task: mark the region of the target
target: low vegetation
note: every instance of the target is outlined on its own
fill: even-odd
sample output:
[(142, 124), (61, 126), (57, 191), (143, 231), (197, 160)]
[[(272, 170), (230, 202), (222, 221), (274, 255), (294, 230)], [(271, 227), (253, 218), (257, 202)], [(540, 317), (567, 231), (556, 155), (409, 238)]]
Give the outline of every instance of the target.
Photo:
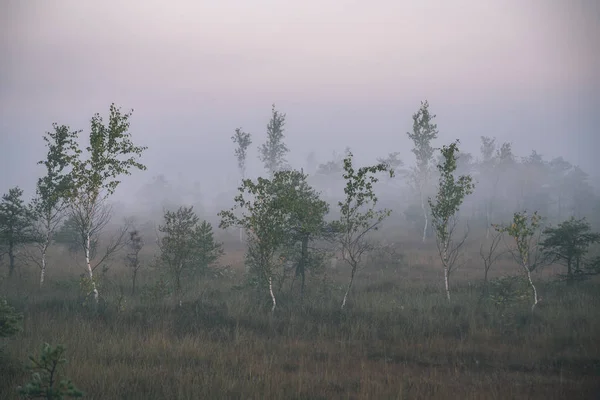
[[(524, 205), (544, 206), (542, 192), (526, 198), (510, 212), (494, 203), (501, 170), (507, 165), (546, 165), (537, 154), (517, 164), (507, 144), (498, 149), (491, 138), (483, 138), (480, 179), (475, 186), (468, 155), (459, 152), (458, 141), (435, 149), (431, 143), (438, 133), (426, 101), (413, 117), (413, 132), (409, 134), (418, 165), (406, 171), (396, 152), (374, 165), (357, 166), (349, 148), (343, 158), (318, 169), (339, 177), (335, 202), (312, 187), (311, 176), (288, 165), (284, 131), (286, 115), (273, 107), (265, 144), (258, 149), (268, 177), (246, 178), (246, 159), (252, 136), (238, 128), (233, 139), (241, 180), (233, 206), (218, 213), (220, 231), (190, 204), (165, 208), (153, 226), (141, 225), (126, 217), (124, 225), (112, 225), (113, 209), (109, 200), (126, 174), (146, 168), (139, 160), (146, 147), (134, 145), (129, 129), (129, 114), (112, 105), (107, 125), (97, 113), (92, 119), (88, 147), (79, 149), (78, 132), (58, 123), (44, 139), (47, 145), (46, 177), (39, 180), (35, 199), (28, 205), (20, 188), (11, 188), (0, 203), (0, 258), (7, 254), (6, 277), (0, 276), (0, 398), (173, 399), (223, 398), (302, 399), (368, 398), (505, 399), (593, 399), (600, 393), (600, 312), (598, 234), (582, 215), (583, 202), (574, 201), (566, 221), (560, 201), (556, 214), (525, 210)], [(398, 175), (409, 179), (411, 199), (401, 229), (394, 225), (393, 210), (383, 207), (377, 193), (383, 183), (388, 184)], [(493, 196), (483, 196), (483, 215), (463, 211), (480, 180)], [(587, 203), (599, 200), (588, 192)], [(437, 172), (432, 168), (437, 153)]]

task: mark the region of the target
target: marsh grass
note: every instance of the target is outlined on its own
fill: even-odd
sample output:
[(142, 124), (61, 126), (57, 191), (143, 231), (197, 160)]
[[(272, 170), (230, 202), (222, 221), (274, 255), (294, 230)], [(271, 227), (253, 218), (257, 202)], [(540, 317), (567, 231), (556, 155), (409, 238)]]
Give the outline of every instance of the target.
[(362, 272), (345, 311), (339, 309), (346, 272), (341, 268), (327, 280), (317, 276), (308, 284), (307, 298), (301, 306), (292, 294), (280, 295), (276, 314), (269, 313), (269, 298), (249, 288), (235, 287), (242, 281), (240, 276), (191, 283), (181, 308), (169, 300), (143, 304), (139, 296), (126, 298), (124, 309), (117, 306), (121, 285), (127, 293), (129, 282), (126, 275), (113, 271), (110, 289), (106, 285), (105, 300), (94, 313), (82, 306), (74, 274), (51, 278), (45, 288), (36, 290), (36, 275), (1, 284), (12, 305), (24, 313), (23, 332), (4, 342), (0, 363), (0, 399), (16, 399), (16, 388), (29, 378), (22, 364), (45, 342), (67, 346), (65, 375), (85, 393), (85, 399), (408, 399), (426, 398), (447, 399), (596, 399), (600, 391), (600, 286), (591, 280), (571, 287), (549, 281), (543, 284), (544, 301), (532, 316), (526, 301), (503, 308), (481, 297), (481, 286), (465, 281), (454, 282), (452, 304), (445, 301), (437, 269), (414, 266), (395, 269), (370, 268)]

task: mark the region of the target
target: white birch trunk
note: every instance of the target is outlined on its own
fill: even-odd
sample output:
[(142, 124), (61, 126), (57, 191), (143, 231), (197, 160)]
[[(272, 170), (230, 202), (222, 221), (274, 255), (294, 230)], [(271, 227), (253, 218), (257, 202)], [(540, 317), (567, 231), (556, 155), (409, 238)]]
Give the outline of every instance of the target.
[(46, 256), (48, 245), (48, 243), (45, 243), (42, 249), (41, 260), (40, 284), (40, 287), (42, 287), (44, 283), (45, 278), (46, 264)]
[(268, 280), (269, 284), (269, 291), (271, 296), (272, 302), (272, 310), (270, 311), (274, 312), (276, 308), (276, 300), (273, 289), (272, 281), (272, 277), (270, 275)]
[(444, 274), (445, 288), (446, 292), (448, 301), (452, 300), (451, 299), (449, 285), (449, 279), (448, 258), (448, 254), (447, 256), (448, 248), (448, 243), (446, 240), (444, 244), (443, 257)]
[(343, 301), (341, 305), (341, 309), (343, 310), (346, 304), (350, 289), (351, 289), (355, 275), (356, 269), (356, 267), (353, 267), (352, 273), (351, 275), (351, 279), (349, 283), (343, 299)]
[(534, 302), (531, 308), (532, 313), (533, 313), (536, 306), (539, 302), (537, 291), (537, 290), (532, 280), (531, 273), (529, 269), (525, 265), (524, 268), (526, 272), (529, 283), (533, 291), (534, 297)]
[(425, 224), (424, 225), (422, 241), (425, 242), (426, 240), (427, 231), (428, 225), (428, 217), (425, 206), (423, 195), (421, 195), (421, 206), (425, 220)]
[(91, 266), (90, 253), (91, 240), (89, 232), (87, 234), (86, 241), (85, 256), (89, 279), (90, 279), (93, 291), (95, 303), (98, 304), (99, 298), (99, 294), (94, 280), (93, 279), (93, 271)]

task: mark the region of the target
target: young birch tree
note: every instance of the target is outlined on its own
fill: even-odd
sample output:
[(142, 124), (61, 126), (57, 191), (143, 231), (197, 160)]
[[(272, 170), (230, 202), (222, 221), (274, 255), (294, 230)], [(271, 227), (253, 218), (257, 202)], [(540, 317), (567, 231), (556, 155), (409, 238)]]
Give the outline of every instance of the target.
[(544, 255), (539, 246), (541, 233), (541, 217), (536, 211), (529, 217), (526, 212), (518, 212), (514, 214), (512, 223), (508, 226), (494, 225), (495, 231), (507, 233), (514, 241), (515, 247), (508, 247), (510, 252), (514, 259), (522, 268), (526, 276), (533, 293), (533, 304), (531, 309), (532, 313), (540, 300), (537, 290), (532, 278), (532, 274), (536, 268), (541, 266), (545, 263)]
[[(133, 111), (123, 114), (119, 108), (111, 103), (108, 122), (106, 126), (100, 114), (95, 114), (91, 120), (91, 129), (89, 137), (89, 143), (86, 149), (89, 158), (84, 159), (82, 151), (78, 149), (73, 161), (72, 182), (69, 201), (69, 211), (77, 226), (81, 246), (85, 254), (85, 262), (95, 302), (98, 303), (99, 292), (94, 279), (94, 269), (92, 265), (91, 247), (94, 236), (98, 235), (110, 220), (111, 215), (110, 208), (106, 206), (105, 202), (108, 197), (113, 194), (121, 182), (120, 177), (124, 175), (130, 175), (132, 169), (146, 170), (145, 166), (138, 161), (146, 147), (137, 146), (133, 144), (129, 130), (130, 124), (129, 120)], [(126, 232), (122, 231), (117, 240), (110, 245), (104, 259), (121, 245)]]
[(442, 263), (444, 274), (444, 281), (447, 298), (450, 302), (450, 292), (449, 283), (450, 275), (455, 267), (462, 247), (466, 239), (468, 232), (458, 241), (454, 241), (454, 234), (457, 223), (457, 213), (466, 196), (472, 193), (474, 187), (471, 176), (463, 175), (456, 179), (454, 175), (457, 167), (458, 140), (448, 146), (443, 146), (441, 150), (443, 157), (443, 163), (438, 165), (440, 176), (438, 190), (435, 201), (429, 198), (428, 202), (431, 210), (432, 222), (436, 235), (436, 242)]
[[(278, 270), (281, 264), (278, 254), (287, 241), (285, 226), (286, 217), (284, 208), (276, 206), (277, 193), (271, 180), (259, 177), (256, 182), (246, 178), (239, 188), (239, 194), (234, 198), (235, 206), (230, 210), (222, 211), (218, 214), (221, 218), (219, 227), (225, 229), (232, 226), (243, 227), (249, 234), (246, 260), (250, 267), (250, 271), (258, 276), (260, 282), (268, 289), (272, 304), (271, 312), (275, 311), (277, 303), (273, 283), (279, 276)], [(277, 180), (280, 173), (276, 172), (273, 179)], [(236, 210), (241, 210), (240, 216), (236, 216)]]
[(237, 160), (238, 168), (242, 179), (245, 179), (246, 171), (246, 167), (247, 151), (252, 142), (251, 138), (251, 134), (246, 132), (242, 131), (242, 128), (235, 128), (235, 134), (231, 138), (232, 140), (237, 146), (234, 151), (234, 154)]
[(341, 249), (342, 259), (351, 267), (351, 277), (340, 308), (344, 309), (357, 272), (362, 260), (362, 255), (374, 247), (367, 237), (370, 232), (377, 229), (381, 222), (392, 212), (386, 209), (378, 211), (374, 210), (378, 200), (373, 190), (373, 186), (378, 180), (375, 174), (388, 171), (392, 177), (394, 173), (387, 164), (382, 163), (372, 166), (362, 167), (355, 171), (353, 165), (353, 154), (349, 151), (343, 162), (344, 171), (343, 176), (346, 182), (344, 190), (345, 196), (343, 201), (338, 202), (340, 210), (340, 218), (331, 225), (338, 236), (338, 243)]
[(47, 132), (43, 138), (48, 149), (46, 159), (37, 163), (45, 166), (46, 174), (37, 181), (36, 196), (33, 201), (33, 210), (35, 214), (36, 222), (35, 226), (36, 248), (40, 254), (29, 257), (40, 269), (40, 287), (44, 284), (47, 266), (46, 258), (48, 249), (53, 242), (55, 233), (59, 225), (63, 222), (68, 204), (68, 195), (71, 185), (71, 176), (68, 170), (72, 163), (77, 152), (77, 143), (78, 131), (71, 131), (69, 126), (53, 124), (54, 132)]
[[(242, 181), (246, 176), (246, 168), (247, 150), (252, 143), (251, 134), (243, 131), (241, 128), (236, 128), (234, 136), (231, 137), (232, 140), (237, 146), (234, 151), (237, 161), (238, 167)], [(240, 228), (239, 232), (240, 236), (240, 243), (244, 242), (243, 241), (243, 228)]]
[(412, 178), (419, 197), (424, 220), (423, 237), (423, 243), (426, 239), (429, 221), (429, 211), (427, 208), (427, 196), (429, 189), (429, 184), (431, 177), (431, 171), (433, 158), (435, 149), (431, 145), (431, 141), (437, 138), (438, 133), (437, 124), (433, 123), (436, 115), (430, 114), (428, 101), (421, 102), (421, 106), (418, 112), (413, 115), (413, 132), (407, 132), (408, 137), (413, 141), (414, 145), (412, 151), (416, 158), (416, 166), (413, 170)]
[(275, 109), (275, 105), (273, 103), (272, 110), (272, 115), (267, 127), (267, 141), (259, 148), (259, 158), (263, 163), (271, 178), (273, 178), (275, 173), (287, 167), (286, 155), (289, 151), (289, 150), (284, 142), (284, 133), (286, 114), (280, 112)]

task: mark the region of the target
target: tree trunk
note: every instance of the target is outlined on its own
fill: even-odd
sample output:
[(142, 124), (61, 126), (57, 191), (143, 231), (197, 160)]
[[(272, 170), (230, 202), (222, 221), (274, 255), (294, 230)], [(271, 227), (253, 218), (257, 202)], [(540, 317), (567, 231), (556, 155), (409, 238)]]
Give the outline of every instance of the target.
[(352, 269), (351, 278), (344, 296), (343, 301), (341, 305), (341, 309), (343, 310), (346, 304), (349, 292), (352, 286), (354, 279), (356, 271), (356, 266), (354, 265), (353, 264)]
[(8, 251), (9, 259), (9, 277), (12, 277), (14, 273), (15, 269), (15, 261), (14, 248), (14, 244), (11, 242), (9, 242), (9, 247)]
[(445, 240), (444, 241), (443, 258), (444, 276), (445, 288), (448, 301), (452, 300), (451, 299), (450, 295), (449, 282), (449, 278), (448, 257), (448, 250), (449, 242), (448, 244), (449, 239)]
[(133, 271), (132, 282), (132, 295), (135, 295), (136, 280), (137, 274), (137, 270), (135, 270)]
[(526, 272), (529, 283), (533, 291), (534, 297), (534, 302), (531, 308), (531, 312), (533, 313), (536, 306), (539, 302), (538, 295), (536, 288), (532, 280), (531, 273), (528, 267), (524, 266), (525, 272)]
[(491, 219), (492, 219), (490, 210), (489, 209), (489, 205), (486, 205), (486, 239), (489, 239), (489, 237), (491, 229)]
[(447, 267), (444, 267), (444, 272), (445, 288), (448, 301), (452, 300), (451, 299), (449, 285), (449, 272)]
[(273, 289), (272, 281), (272, 277), (270, 275), (268, 279), (269, 286), (269, 290), (272, 301), (272, 309), (271, 311), (273, 314), (276, 308), (276, 300)]
[(301, 277), (301, 302), (304, 298), (305, 288), (305, 270), (306, 262), (308, 255), (308, 237), (303, 237), (301, 244), (301, 254), (299, 262), (297, 266), (296, 273), (295, 275)]
[(41, 258), (41, 262), (40, 283), (40, 287), (42, 287), (44, 283), (45, 278), (46, 266), (46, 255), (48, 246), (48, 242), (46, 242), (43, 246), (42, 251)]
[(421, 194), (421, 206), (423, 213), (424, 218), (425, 220), (423, 232), (422, 241), (424, 242), (426, 241), (428, 225), (428, 217), (423, 196)]
[(574, 279), (573, 275), (572, 262), (573, 261), (569, 260), (567, 262), (567, 285), (572, 285)]
[(91, 265), (90, 255), (91, 243), (91, 239), (88, 231), (86, 238), (85, 258), (88, 271), (88, 275), (91, 282), (92, 290), (94, 296), (94, 300), (97, 305), (99, 301), (99, 293), (96, 286), (93, 275), (93, 271)]

